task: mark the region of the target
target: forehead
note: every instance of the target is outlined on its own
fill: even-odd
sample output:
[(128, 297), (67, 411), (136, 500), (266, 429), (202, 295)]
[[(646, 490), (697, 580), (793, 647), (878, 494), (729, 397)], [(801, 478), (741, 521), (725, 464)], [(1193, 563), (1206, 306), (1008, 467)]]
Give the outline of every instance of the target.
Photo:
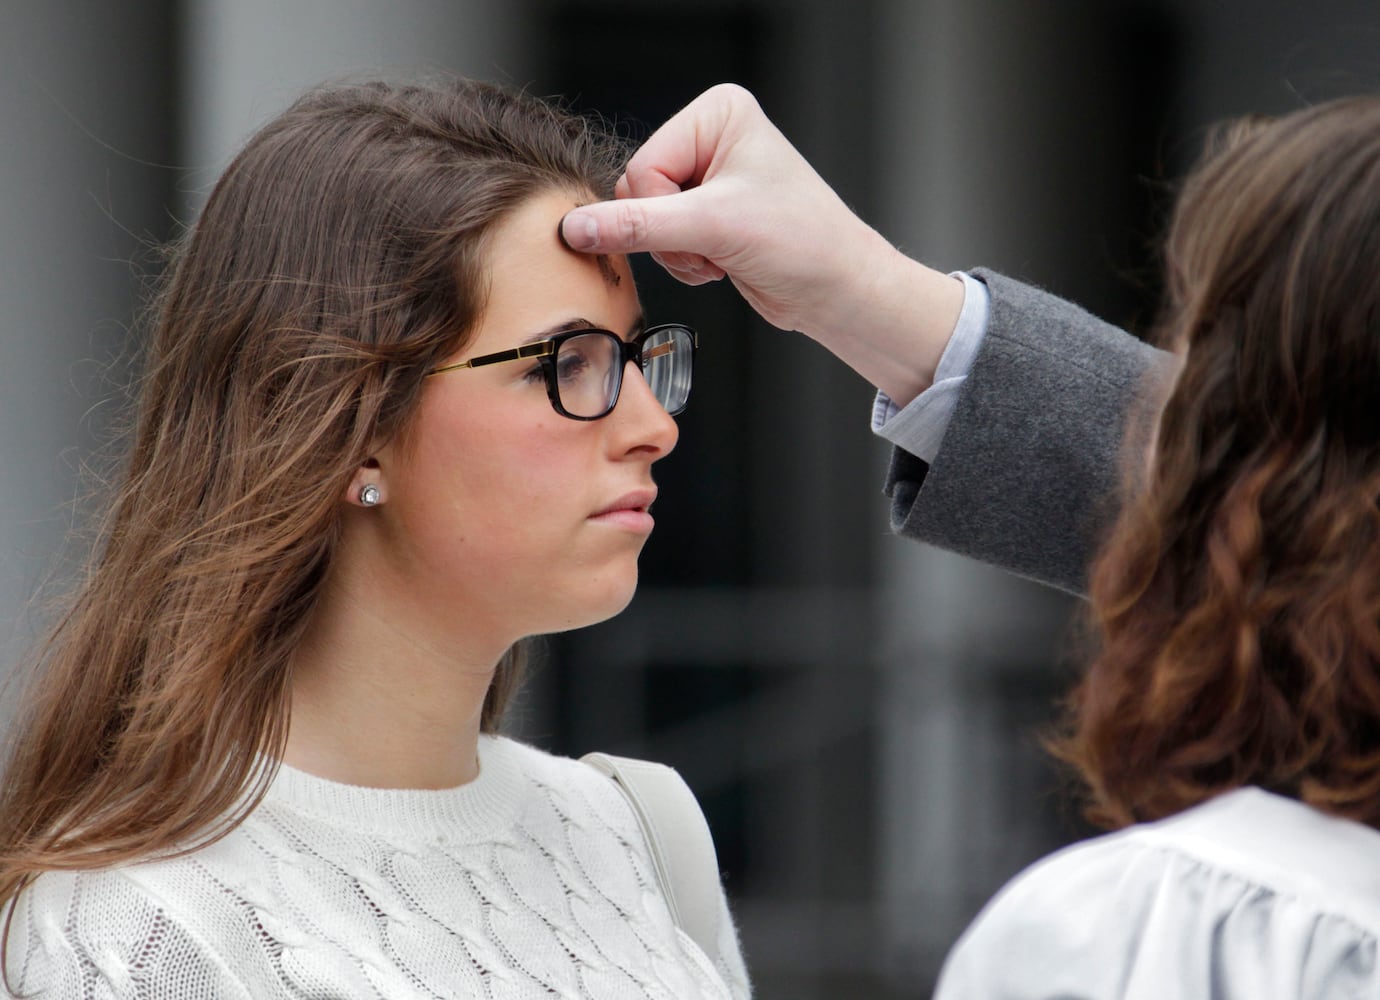
[(620, 333), (638, 317), (640, 308), (627, 259), (622, 256), (590, 256), (567, 249), (557, 236), (560, 219), (581, 201), (572, 193), (544, 192), (519, 205), (495, 230), (489, 244), (488, 261), (489, 284), (486, 305), (478, 333), (487, 346), (513, 346), (532, 334), (579, 316), (594, 324)]

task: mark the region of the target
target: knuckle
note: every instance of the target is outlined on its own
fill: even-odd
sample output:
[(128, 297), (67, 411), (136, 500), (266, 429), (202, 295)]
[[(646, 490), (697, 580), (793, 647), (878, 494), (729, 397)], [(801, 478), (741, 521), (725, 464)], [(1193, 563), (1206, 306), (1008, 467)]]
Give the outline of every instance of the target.
[(751, 91), (736, 83), (723, 83), (711, 88), (732, 107), (741, 108), (745, 110), (760, 110), (759, 103)]
[(645, 210), (634, 201), (618, 202), (617, 230), (622, 242), (627, 245), (642, 245), (648, 234), (649, 226)]

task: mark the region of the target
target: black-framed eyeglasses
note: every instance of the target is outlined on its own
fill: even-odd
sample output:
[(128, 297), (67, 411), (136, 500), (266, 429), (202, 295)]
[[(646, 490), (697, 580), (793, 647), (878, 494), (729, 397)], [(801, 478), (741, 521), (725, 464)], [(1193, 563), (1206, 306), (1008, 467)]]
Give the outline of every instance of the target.
[(691, 328), (676, 323), (651, 327), (628, 342), (606, 330), (582, 329), (561, 333), (537, 342), (433, 369), (428, 375), (525, 359), (537, 359), (545, 381), (548, 397), (557, 413), (576, 420), (596, 420), (612, 412), (618, 400), (625, 367), (630, 362), (638, 366), (658, 402), (673, 416), (685, 410), (691, 386), (697, 335)]

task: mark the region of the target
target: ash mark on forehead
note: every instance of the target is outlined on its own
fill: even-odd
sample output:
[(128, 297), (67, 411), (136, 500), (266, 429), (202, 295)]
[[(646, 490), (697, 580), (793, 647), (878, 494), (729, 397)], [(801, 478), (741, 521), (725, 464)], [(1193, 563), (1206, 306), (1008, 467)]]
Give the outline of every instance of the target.
[(607, 255), (599, 254), (595, 258), (601, 275), (607, 284), (611, 287), (618, 287), (621, 283), (621, 276), (614, 269)]
[[(595, 260), (600, 273), (606, 284), (613, 288), (621, 285), (621, 277), (614, 268), (608, 256), (604, 254), (595, 254)], [(561, 244), (568, 250), (578, 253), (566, 240), (563, 230), (564, 215), (557, 225), (557, 236)], [(582, 207), (589, 202), (577, 201), (574, 208)]]

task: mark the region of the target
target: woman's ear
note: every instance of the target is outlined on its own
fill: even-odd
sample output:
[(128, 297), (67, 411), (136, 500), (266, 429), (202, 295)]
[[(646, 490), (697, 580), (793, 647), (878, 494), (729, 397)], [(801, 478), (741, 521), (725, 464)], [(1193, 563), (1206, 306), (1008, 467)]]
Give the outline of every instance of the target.
[(368, 508), (377, 506), (387, 501), (387, 489), (380, 464), (377, 459), (370, 457), (358, 466), (347, 487), (344, 499), (346, 503), (360, 507)]

